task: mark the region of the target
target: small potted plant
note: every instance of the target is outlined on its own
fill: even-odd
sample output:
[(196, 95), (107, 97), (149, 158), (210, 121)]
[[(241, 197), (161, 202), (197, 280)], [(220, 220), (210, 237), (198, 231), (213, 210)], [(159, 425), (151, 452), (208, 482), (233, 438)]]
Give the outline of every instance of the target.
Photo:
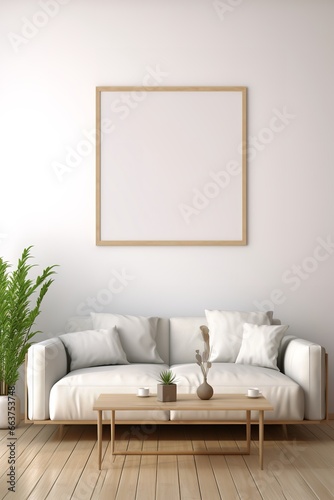
[(157, 400), (163, 402), (172, 402), (176, 401), (177, 388), (176, 381), (176, 377), (172, 370), (165, 370), (160, 373), (157, 388)]

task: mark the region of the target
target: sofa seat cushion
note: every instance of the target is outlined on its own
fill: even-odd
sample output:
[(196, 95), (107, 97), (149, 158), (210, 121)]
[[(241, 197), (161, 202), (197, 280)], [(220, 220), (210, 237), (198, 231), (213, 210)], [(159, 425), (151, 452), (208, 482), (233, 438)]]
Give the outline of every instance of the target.
[[(265, 412), (265, 420), (304, 420), (304, 396), (302, 388), (296, 383), (282, 373), (272, 369), (255, 366), (230, 363), (213, 363), (208, 376), (208, 383), (212, 385), (216, 394), (233, 393), (246, 394), (248, 387), (257, 387), (273, 406), (275, 411)], [(195, 364), (181, 364), (170, 367), (176, 375), (178, 383), (178, 394), (195, 394), (198, 386), (204, 381), (199, 365)], [(201, 411), (197, 412), (171, 411), (171, 420), (245, 420), (245, 412), (210, 412)], [(257, 412), (252, 412), (252, 419), (258, 419)]]
[[(92, 409), (97, 397), (102, 393), (120, 394), (125, 393), (136, 394), (139, 387), (149, 387), (151, 393), (156, 393), (157, 380), (161, 371), (169, 368), (166, 364), (132, 364), (128, 365), (103, 366), (80, 369), (70, 372), (56, 383), (51, 389), (50, 398), (50, 420), (97, 420), (97, 412)], [(169, 411), (158, 411), (116, 412), (116, 420), (169, 420)], [(110, 412), (105, 412), (103, 418), (110, 419)]]

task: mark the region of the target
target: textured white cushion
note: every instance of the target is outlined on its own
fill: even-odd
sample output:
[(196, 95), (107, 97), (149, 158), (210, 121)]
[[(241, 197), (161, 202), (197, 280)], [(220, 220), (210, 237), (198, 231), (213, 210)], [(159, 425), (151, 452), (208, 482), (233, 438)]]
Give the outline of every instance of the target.
[(205, 310), (210, 337), (211, 353), (210, 360), (217, 362), (235, 362), (241, 347), (243, 332), (243, 327), (244, 323), (249, 323), (261, 325), (271, 325), (272, 313), (256, 312), (223, 311), (215, 310)]
[[(265, 420), (302, 420), (304, 416), (304, 391), (299, 384), (279, 371), (257, 366), (228, 363), (213, 363), (208, 375), (208, 382), (214, 389), (214, 394), (246, 394), (248, 387), (256, 386), (273, 406), (274, 411), (265, 412)], [(180, 365), (172, 365), (171, 368), (178, 378), (177, 388), (178, 398), (183, 394), (196, 394), (197, 387), (204, 381), (199, 365), (187, 363)], [(245, 411), (215, 411), (209, 412), (198, 410), (194, 411), (171, 411), (171, 420), (241, 420), (245, 421)], [(252, 410), (251, 415), (252, 419), (258, 418), (257, 412)]]
[(246, 364), (270, 368), (278, 370), (277, 364), (278, 350), (282, 340), (289, 325), (256, 325), (248, 323), (245, 323), (243, 327), (243, 338), (240, 350), (236, 360), (236, 363)]
[[(69, 373), (54, 384), (50, 393), (50, 420), (90, 420), (96, 422), (97, 412), (92, 410), (99, 395), (104, 393), (119, 394), (137, 394), (138, 387), (148, 387), (151, 394), (156, 394), (158, 377), (160, 372), (168, 369), (168, 365), (154, 364), (130, 364), (126, 365), (102, 366), (88, 368)], [(116, 420), (148, 420), (152, 422), (169, 420), (169, 411), (164, 409), (162, 404), (158, 410), (120, 411), (115, 412)], [(103, 413), (103, 418), (110, 420), (110, 410)]]
[(71, 371), (83, 368), (95, 366), (122, 364), (129, 364), (125, 353), (122, 347), (116, 327), (110, 329), (88, 330), (81, 332), (69, 333), (58, 336), (64, 344), (67, 350), (71, 360), (70, 367)]
[(127, 358), (130, 363), (164, 363), (159, 355), (155, 341), (157, 329), (158, 318), (153, 317), (130, 316), (107, 313), (91, 313), (94, 328), (111, 328), (116, 326), (119, 334), (122, 345), (126, 354)]
[(203, 339), (200, 328), (201, 325), (206, 325), (206, 317), (172, 317), (170, 320), (170, 364), (194, 363), (195, 359), (196, 349), (199, 349), (202, 353), (203, 347)]
[[(69, 373), (54, 384), (50, 393), (50, 419), (55, 420), (89, 420), (96, 421), (97, 413), (93, 410), (93, 406), (100, 393), (123, 394), (136, 394), (138, 387), (149, 387), (150, 394), (156, 394), (157, 380), (161, 370), (168, 369), (168, 365), (146, 364), (130, 364), (128, 365), (106, 366), (88, 368)], [(209, 372), (208, 381), (214, 388), (215, 394), (230, 394), (237, 393), (246, 394), (248, 386), (257, 386), (274, 407), (274, 411), (265, 412), (265, 419), (272, 420), (278, 419), (285, 420), (302, 420), (304, 415), (304, 395), (303, 390), (297, 383), (278, 371), (260, 367), (232, 363), (228, 364), (214, 363)], [(177, 390), (179, 399), (184, 394), (193, 394), (196, 400), (196, 389), (204, 380), (199, 366), (195, 363), (189, 364), (170, 366), (178, 379)], [(245, 412), (207, 412), (195, 411), (171, 412), (171, 419), (190, 420), (197, 420), (204, 419), (211, 420), (224, 419), (229, 420), (234, 419), (245, 420)], [(169, 420), (169, 411), (163, 409), (163, 403), (160, 410), (152, 411), (116, 411), (116, 420)], [(105, 412), (103, 418), (110, 419), (110, 412)], [(257, 418), (257, 412), (252, 412), (252, 418)]]

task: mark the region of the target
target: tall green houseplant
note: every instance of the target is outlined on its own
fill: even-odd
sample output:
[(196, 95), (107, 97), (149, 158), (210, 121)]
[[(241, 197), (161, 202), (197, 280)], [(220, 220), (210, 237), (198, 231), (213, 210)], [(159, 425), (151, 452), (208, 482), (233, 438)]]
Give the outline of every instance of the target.
[(31, 331), (36, 319), (40, 313), (40, 306), (53, 280), (51, 276), (55, 273), (54, 266), (47, 267), (33, 280), (29, 278), (29, 274), (34, 265), (29, 264), (31, 246), (24, 249), (21, 258), (19, 258), (16, 270), (10, 271), (11, 265), (0, 257), (0, 395), (7, 395), (9, 387), (14, 386), (19, 377), (19, 369), (31, 344), (31, 339), (40, 331)]

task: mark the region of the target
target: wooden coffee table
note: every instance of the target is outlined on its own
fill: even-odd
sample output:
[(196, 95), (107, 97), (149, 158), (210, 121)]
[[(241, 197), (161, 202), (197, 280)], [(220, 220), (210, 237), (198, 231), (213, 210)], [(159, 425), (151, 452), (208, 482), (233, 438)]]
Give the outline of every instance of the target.
[[(154, 394), (144, 398), (129, 394), (101, 394), (96, 401), (93, 410), (98, 412), (97, 426), (98, 446), (98, 466), (101, 471), (102, 454), (102, 412), (107, 410), (111, 411), (111, 456), (116, 455), (211, 455), (216, 454), (220, 455), (229, 454), (237, 455), (250, 454), (251, 432), (251, 411), (259, 411), (259, 464), (261, 469), (263, 469), (264, 414), (264, 411), (272, 411), (273, 407), (265, 397), (261, 396), (257, 398), (249, 398), (245, 395), (239, 394), (223, 394), (215, 395), (209, 400), (201, 400), (195, 395), (178, 395), (176, 402), (159, 402)], [(231, 411), (240, 410), (245, 411), (246, 439), (246, 451), (243, 450), (232, 452), (201, 450), (197, 451), (151, 451), (147, 450), (115, 452), (115, 411), (119, 410), (134, 411), (142, 410), (145, 411), (151, 410), (204, 411)], [(188, 423), (197, 423), (192, 420)]]

